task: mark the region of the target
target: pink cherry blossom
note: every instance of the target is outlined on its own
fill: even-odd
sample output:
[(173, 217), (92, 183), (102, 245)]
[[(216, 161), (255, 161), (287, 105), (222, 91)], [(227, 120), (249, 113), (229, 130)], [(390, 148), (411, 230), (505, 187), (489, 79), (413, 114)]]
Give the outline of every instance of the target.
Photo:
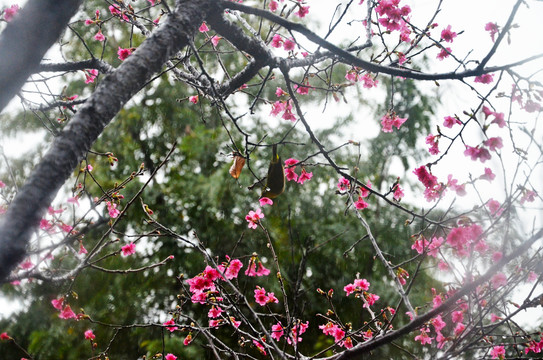
[(455, 311), (453, 312), (452, 313), (452, 320), (454, 323), (458, 323), (463, 321), (464, 317), (464, 315), (463, 311)]
[(16, 4), (14, 4), (4, 10), (4, 20), (7, 22), (11, 21), (20, 9), (20, 7)]
[(493, 323), (497, 321), (501, 320), (501, 317), (498, 316), (493, 313), (491, 313), (491, 317), (490, 321)]
[(295, 41), (294, 43), (293, 39), (285, 39), (284, 42), (283, 46), (284, 50), (289, 51), (290, 51), (294, 50), (295, 46)]
[(447, 48), (441, 48), (441, 50), (436, 57), (438, 59), (441, 61), (448, 57), (449, 57), (452, 52), (452, 51), (450, 47), (445, 47)]
[(89, 329), (84, 332), (84, 336), (86, 340), (94, 340), (96, 336), (95, 335), (92, 330)]
[(273, 37), (271, 42), (270, 45), (275, 48), (279, 48), (281, 47), (284, 40), (283, 39), (279, 34), (275, 34)]
[(62, 319), (75, 319), (76, 317), (76, 315), (72, 310), (69, 304), (59, 313), (58, 317)]
[(428, 336), (428, 332), (430, 332), (431, 331), (427, 328), (422, 328), (419, 335), (415, 336), (415, 341), (420, 341), (421, 343), (421, 345), (430, 344), (432, 344), (431, 343), (433, 339), (432, 337)]
[(116, 208), (118, 204), (107, 201), (106, 203), (108, 210), (108, 212), (111, 218), (117, 218), (120, 214), (121, 212)]
[(271, 332), (272, 330), (271, 337), (277, 341), (281, 340), (280, 339), (284, 334), (284, 329), (281, 323), (280, 322), (276, 323), (278, 324), (272, 325)]
[(506, 285), (508, 281), (507, 282), (507, 277), (504, 273), (500, 272), (499, 272), (492, 277), (491, 282), (493, 288), (496, 289)]
[(457, 35), (457, 33), (452, 31), (451, 29), (451, 25), (448, 25), (447, 28), (443, 29), (441, 33), (441, 39), (447, 42), (451, 42), (452, 43), (454, 39)]
[(209, 31), (209, 29), (206, 23), (204, 21), (199, 28), (199, 32), (203, 32), (201, 33)]
[(122, 256), (129, 256), (135, 253), (135, 250), (136, 246), (132, 241), (131, 243), (126, 245), (121, 248)]
[(309, 10), (309, 6), (300, 6), (298, 10), (295, 14), (301, 18), (305, 17), (308, 14)]
[(98, 33), (95, 34), (94, 39), (101, 42), (105, 40), (105, 37), (101, 31), (100, 29), (98, 32)]
[(0, 340), (9, 340), (13, 339), (6, 333), (8, 332), (4, 332), (0, 334)]
[(268, 6), (269, 10), (273, 12), (274, 12), (278, 9), (278, 5), (277, 1), (273, 0), (268, 4)]
[(222, 38), (222, 37), (216, 35), (212, 37), (211, 40), (210, 40), (214, 47), (218, 47), (217, 46), (219, 42)]
[(132, 54), (133, 50), (132, 48), (124, 48), (118, 47), (118, 53), (117, 51), (118, 57), (121, 61), (127, 60), (125, 59)]
[(494, 346), (490, 353), (492, 357), (492, 359), (503, 359), (505, 356), (505, 350), (504, 346)]
[(368, 203), (364, 201), (364, 199), (360, 196), (356, 202), (354, 204), (355, 208), (359, 210), (362, 210), (368, 207), (369, 205)]
[(493, 82), (493, 80), (494, 74), (482, 74), (484, 75), (476, 76), (474, 82), (477, 83), (488, 84)]
[(305, 181), (307, 181), (311, 179), (313, 175), (312, 172), (305, 172), (307, 171), (303, 168), (302, 167), (302, 171), (299, 177), (298, 178), (297, 182), (302, 185), (303, 185)]
[(177, 360), (177, 357), (174, 355), (170, 353), (169, 353), (165, 356), (165, 360)]
[(64, 297), (62, 297), (58, 299), (53, 299), (51, 302), (52, 305), (55, 309), (60, 310), (61, 310), (64, 302)]
[(393, 131), (392, 127), (395, 126), (399, 130), (401, 126), (406, 120), (407, 122), (407, 118), (401, 118), (396, 115), (395, 112), (389, 113), (391, 112), (387, 112), (381, 119), (382, 131), (386, 133), (390, 133)]
[(490, 22), (485, 25), (485, 30), (488, 31), (489, 31), (491, 38), (494, 43), (495, 40), (495, 35), (498, 33), (499, 29), (497, 23)]
[(260, 208), (256, 208), (258, 209), (255, 211), (251, 210), (245, 218), (248, 223), (248, 227), (252, 229), (256, 229), (257, 228), (259, 223), (260, 223), (260, 219), (264, 218), (264, 214), (262, 213)]
[(399, 184), (396, 184), (394, 188), (393, 196), (394, 200), (399, 201), (404, 197), (404, 193), (402, 188), (401, 188)]
[(459, 336), (465, 329), (465, 325), (462, 323), (457, 323), (457, 324), (454, 330), (454, 334), (457, 336)]
[(431, 322), (434, 327), (436, 332), (440, 332), (446, 325), (446, 324), (442, 319), (441, 315), (438, 315), (438, 316), (431, 320)]
[(179, 328), (176, 326), (175, 325), (175, 321), (173, 318), (163, 323), (164, 327), (165, 326), (168, 331), (173, 332)]
[(490, 168), (485, 168), (485, 173), (478, 178), (485, 180), (486, 180), (490, 182), (495, 179), (496, 175), (494, 174)]
[(343, 177), (341, 177), (338, 182), (337, 186), (339, 191), (345, 191), (349, 190), (350, 186), (350, 181), (347, 179)]
[[(98, 70), (94, 69), (84, 70), (85, 76), (85, 82), (86, 84), (93, 83), (96, 78), (98, 75)], [(92, 170), (92, 165), (89, 164), (87, 167), (89, 172), (93, 171)]]
[(251, 258), (249, 265), (246, 271), (245, 270), (245, 275), (254, 277), (255, 276), (265, 276), (269, 275), (270, 271), (270, 270), (264, 267), (260, 260), (257, 261), (255, 258)]
[(211, 318), (215, 318), (219, 317), (222, 312), (224, 311), (221, 307), (213, 305), (211, 309), (208, 312), (208, 317)]
[(190, 102), (194, 104), (197, 104), (199, 100), (199, 96), (197, 95), (193, 95), (195, 96), (190, 96), (189, 99)]
[(273, 205), (273, 201), (267, 197), (263, 197), (259, 199), (260, 206), (271, 205)]
[(462, 123), (458, 118), (449, 116), (445, 116), (444, 119), (443, 125), (448, 128), (452, 128), (455, 124), (457, 124), (461, 125)]

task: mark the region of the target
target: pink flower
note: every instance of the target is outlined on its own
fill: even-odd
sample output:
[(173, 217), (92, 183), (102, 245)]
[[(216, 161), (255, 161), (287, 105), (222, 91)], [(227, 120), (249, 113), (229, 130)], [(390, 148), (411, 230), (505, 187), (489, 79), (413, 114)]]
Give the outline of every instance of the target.
[(216, 35), (212, 37), (211, 40), (210, 40), (214, 47), (218, 47), (217, 46), (219, 42), (222, 38), (222, 37)]
[(538, 279), (538, 275), (533, 271), (530, 271), (528, 275), (528, 279), (527, 277), (528, 282), (534, 282)]
[(62, 296), (61, 298), (57, 299), (53, 299), (51, 302), (52, 305), (55, 309), (60, 310), (61, 310), (63, 305), (64, 299)]
[(452, 31), (451, 29), (451, 25), (448, 25), (441, 33), (441, 39), (447, 42), (451, 42), (452, 43), (454, 38), (457, 36), (457, 33)]
[(175, 325), (175, 321), (173, 318), (163, 323), (164, 327), (165, 326), (167, 327), (165, 328), (171, 332), (173, 332), (179, 328), (176, 326)]
[(248, 227), (254, 229), (256, 229), (260, 220), (260, 219), (264, 218), (264, 214), (262, 213), (260, 208), (256, 208), (258, 209), (255, 211), (250, 211), (249, 213), (245, 218), (248, 223)]
[(222, 312), (224, 311), (221, 307), (213, 305), (211, 309), (208, 312), (208, 317), (211, 318), (215, 318), (219, 317)]
[(428, 328), (424, 328), (420, 330), (420, 334), (415, 337), (415, 341), (420, 341), (421, 343), (421, 345), (430, 344), (432, 343), (433, 338), (427, 335), (429, 334), (426, 334), (430, 331)]
[(165, 360), (176, 360), (177, 358), (176, 356), (170, 353), (169, 353), (165, 356)]
[(308, 326), (308, 320), (304, 323), (299, 320), (298, 319), (296, 323), (291, 330), (291, 337), (287, 337), (287, 343), (290, 344), (293, 342), (297, 343), (302, 341), (302, 337), (298, 337), (305, 332), (307, 330)]
[(101, 42), (105, 40), (105, 36), (103, 34), (100, 29), (99, 29), (98, 33), (95, 34), (94, 39)]
[(283, 46), (284, 50), (289, 51), (294, 50), (295, 46), (295, 41), (294, 43), (293, 39), (286, 39), (284, 42)]
[(438, 59), (441, 61), (446, 58), (449, 57), (452, 52), (451, 48), (449, 47), (445, 47), (447, 48), (442, 48), (441, 50), (436, 57)]
[(86, 248), (84, 247), (82, 242), (80, 242), (80, 245), (78, 253), (78, 254), (82, 255), (80, 254), (87, 254), (88, 252)]
[(446, 325), (446, 324), (442, 319), (441, 315), (438, 315), (437, 317), (431, 320), (431, 322), (434, 327), (436, 332), (440, 332)]
[(501, 320), (501, 317), (498, 316), (493, 313), (491, 313), (491, 317), (490, 321), (493, 323), (499, 320)]
[(506, 285), (507, 283), (507, 277), (504, 273), (500, 272), (493, 276), (491, 280), (492, 286), (494, 289), (498, 289), (498, 288)]
[(278, 303), (278, 299), (275, 297), (274, 293), (266, 293), (265, 289), (260, 287), (258, 285), (254, 291), (255, 300), (259, 305), (264, 306), (269, 303)]
[(501, 137), (492, 137), (484, 141), (484, 145), (488, 147), (490, 150), (491, 151), (497, 151), (495, 150), (500, 149), (503, 147), (503, 143)]
[(66, 200), (68, 201), (66, 202), (71, 203), (75, 205), (80, 206), (78, 199), (78, 198), (76, 195), (75, 197), (71, 197)]
[(267, 353), (264, 346), (261, 342), (254, 340), (252, 340), (253, 343), (257, 348), (262, 355), (266, 356), (267, 354)]
[(490, 22), (485, 25), (485, 30), (490, 32), (490, 35), (493, 42), (495, 41), (495, 35), (498, 33), (499, 29), (497, 23), (494, 23)]
[(76, 318), (76, 314), (74, 313), (69, 305), (68, 305), (58, 314), (59, 318), (64, 319), (69, 319), (73, 318), (74, 319)]
[(259, 199), (260, 206), (269, 205), (273, 205), (273, 201), (270, 199), (266, 197), (263, 197)]
[(282, 38), (279, 34), (275, 34), (273, 37), (271, 42), (270, 45), (275, 48), (279, 48), (281, 47), (284, 40)]
[(392, 127), (395, 126), (398, 130), (404, 122), (407, 121), (407, 118), (401, 118), (396, 115), (395, 112), (389, 113), (391, 112), (387, 112), (381, 119), (382, 131), (386, 133), (389, 133), (393, 131)]
[(448, 128), (452, 128), (455, 124), (457, 124), (461, 125), (462, 123), (458, 118), (449, 116), (446, 116), (444, 119), (443, 125)]
[(277, 1), (273, 0), (268, 4), (268, 6), (270, 11), (274, 12), (278, 9), (278, 5)]
[[(298, 179), (298, 174), (295, 173), (295, 167), (297, 163), (298, 165), (299, 160), (292, 158), (288, 158), (290, 159), (285, 160), (285, 175), (287, 180), (290, 181), (297, 181)], [(309, 175), (309, 179), (302, 180), (304, 181), (309, 180), (312, 176), (312, 172), (310, 177)], [(307, 174), (306, 177), (308, 176)]]
[(132, 54), (133, 50), (132, 48), (128, 48), (124, 49), (125, 48), (118, 47), (118, 52), (117, 52), (119, 60), (123, 61), (129, 56)]
[(531, 190), (527, 190), (529, 191), (525, 191), (521, 199), (520, 198), (520, 203), (523, 204), (527, 201), (528, 202), (534, 202), (537, 195), (537, 193)]
[(478, 83), (487, 84), (492, 83), (493, 81), (494, 74), (482, 74), (484, 75), (476, 76), (474, 82)]
[(3, 188), (7, 185), (5, 183), (0, 180), (0, 188)]
[(503, 255), (501, 251), (497, 251), (493, 253), (491, 258), (494, 263), (498, 262), (502, 259)]
[(271, 337), (277, 341), (281, 340), (280, 339), (284, 334), (284, 329), (281, 323), (280, 322), (276, 323), (278, 324), (272, 325), (272, 332)]
[[(95, 79), (98, 75), (98, 70), (94, 69), (84, 70), (85, 76), (85, 82), (86, 84), (91, 83), (93, 83)], [(89, 164), (87, 167), (89, 172), (93, 171), (92, 170), (92, 165)]]
[(13, 339), (6, 333), (8, 332), (4, 332), (0, 334), (0, 340), (9, 340)]
[(358, 78), (360, 79), (358, 80), (363, 81), (363, 87), (365, 88), (369, 88), (376, 87), (378, 83), (378, 80), (375, 79), (370, 75), (366, 73)]
[(311, 179), (313, 175), (312, 172), (305, 172), (307, 171), (303, 168), (302, 167), (302, 171), (297, 181), (299, 184), (303, 185), (305, 181), (309, 180)]
[[(192, 335), (190, 332), (185, 338), (183, 341), (184, 346), (188, 346), (192, 341)], [(211, 321), (209, 322), (211, 323)], [(209, 325), (211, 326), (211, 324)]]
[(209, 31), (209, 29), (205, 22), (203, 22), (199, 28), (199, 32), (203, 32), (201, 33)]
[(454, 323), (458, 323), (463, 321), (464, 314), (463, 311), (454, 311), (452, 314), (452, 320)]
[(356, 202), (354, 204), (355, 208), (359, 210), (362, 210), (368, 207), (369, 205), (368, 203), (364, 201), (364, 199), (360, 196)]
[(485, 168), (485, 173), (478, 178), (485, 180), (486, 180), (490, 182), (495, 179), (496, 175), (494, 174), (490, 168)]
[[(231, 261), (230, 262), (224, 271), (223, 270), (225, 278), (230, 280), (236, 278), (237, 278), (238, 274), (240, 270), (243, 266), (242, 262), (238, 259), (235, 259)], [(228, 256), (227, 259), (229, 259)]]
[(308, 14), (309, 10), (309, 6), (300, 6), (298, 11), (294, 14), (301, 18), (305, 17)]
[(465, 329), (465, 325), (461, 323), (457, 323), (456, 328), (455, 326), (454, 332), (455, 336), (459, 336)]
[(199, 100), (199, 99), (198, 95), (194, 95), (196, 96), (191, 96), (189, 97), (189, 101), (193, 103), (193, 104), (197, 104)]
[(364, 294), (366, 301), (363, 306), (365, 308), (369, 308), (369, 306), (373, 306), (375, 303), (375, 302), (379, 300), (380, 298), (378, 295), (370, 293), (364, 293)]
[(113, 203), (112, 203), (109, 201), (106, 202), (106, 203), (108, 210), (108, 212), (111, 218), (117, 218), (120, 214), (120, 212), (117, 208), (116, 210), (117, 204)]
[(95, 335), (92, 330), (88, 329), (90, 330), (88, 330), (84, 332), (84, 336), (86, 340), (94, 340), (96, 336)]
[(494, 217), (500, 216), (503, 213), (504, 209), (499, 207), (501, 207), (501, 206), (499, 202), (493, 199), (491, 199), (487, 202), (486, 206), (487, 205), (490, 211), (490, 214)]
[(8, 22), (12, 20), (13, 18), (17, 13), (20, 9), (20, 7), (16, 4), (14, 4), (4, 10), (4, 20)]
[(491, 351), (492, 360), (493, 359), (503, 359), (505, 356), (505, 350), (504, 346), (495, 346)]
[(393, 198), (397, 201), (399, 201), (404, 197), (404, 193), (399, 184), (396, 184), (394, 188)]
[(265, 268), (261, 262), (259, 260), (257, 265), (256, 260), (252, 260), (254, 259), (252, 258), (250, 263), (249, 266), (245, 272), (245, 275), (250, 276), (265, 276), (269, 275), (270, 271), (269, 269)]
[(347, 179), (343, 177), (341, 177), (338, 182), (337, 186), (340, 192), (341, 191), (345, 191), (349, 190), (350, 186), (350, 181)]
[(121, 248), (122, 254), (122, 256), (129, 256), (135, 253), (135, 249), (136, 245), (132, 242), (131, 243), (126, 245)]

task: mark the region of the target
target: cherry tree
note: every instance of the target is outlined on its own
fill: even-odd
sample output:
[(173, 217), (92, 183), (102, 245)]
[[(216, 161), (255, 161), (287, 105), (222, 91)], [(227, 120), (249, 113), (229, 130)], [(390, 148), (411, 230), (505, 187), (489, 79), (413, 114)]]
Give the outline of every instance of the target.
[[(521, 325), (517, 315), (541, 306), (541, 226), (539, 177), (543, 150), (538, 122), (542, 109), (543, 87), (539, 70), (527, 74), (524, 66), (540, 63), (543, 54), (534, 53), (506, 63), (495, 56), (516, 40), (517, 15), (527, 7), (542, 10), (538, 1), (512, 1), (504, 23), (490, 20), (485, 27), (487, 42), (476, 46), (489, 49), (481, 58), (454, 49), (459, 37), (469, 37), (471, 29), (459, 29), (443, 10), (443, 0), (422, 20), (408, 0), (340, 1), (326, 17), (312, 1), (262, 1), (190, 0), (180, 1), (140, 0), (91, 3), (69, 1), (31, 1), (21, 10), (15, 4), (2, 11), (5, 27), (0, 38), (0, 108), (4, 108), (13, 96), (53, 134), (49, 148), (20, 186), (9, 166), (0, 185), (3, 204), (0, 220), (0, 276), (7, 287), (34, 280), (42, 284), (73, 283), (90, 271), (145, 277), (162, 276), (170, 264), (180, 261), (178, 254), (150, 262), (148, 239), (169, 238), (192, 249), (205, 263), (197, 273), (176, 276), (180, 291), (164, 322), (149, 317), (147, 323), (121, 323), (105, 321), (73, 305), (78, 298), (71, 286), (49, 302), (50, 311), (59, 313), (56, 322), (89, 323), (81, 338), (91, 345), (93, 359), (108, 357), (118, 332), (147, 328), (161, 329), (162, 349), (153, 356), (174, 360), (182, 350), (164, 345), (167, 336), (180, 338), (187, 349), (199, 342), (213, 358), (302, 358), (341, 359), (356, 358), (409, 342), (405, 356), (451, 358), (463, 355), (484, 358), (529, 357), (543, 350), (540, 328)], [(106, 160), (113, 168), (122, 166), (114, 153), (93, 148), (95, 143), (145, 89), (156, 89), (162, 78), (172, 89), (182, 87), (185, 97), (160, 100), (179, 103), (189, 113), (216, 116), (225, 141), (217, 145), (230, 154), (229, 175), (254, 202), (228, 203), (237, 213), (240, 243), (247, 232), (265, 244), (258, 252), (239, 254), (207, 246), (206, 233), (177, 230), (174, 223), (165, 223), (143, 194), (171, 174), (169, 166), (179, 150), (177, 141), (165, 142), (159, 159), (151, 159), (148, 150), (141, 166), (127, 170), (122, 181), (109, 182), (95, 174), (92, 158)], [(338, 199), (346, 220), (354, 222), (358, 236), (343, 253), (368, 251), (379, 270), (354, 274), (342, 288), (328, 289), (326, 282), (311, 290), (329, 310), (306, 319), (299, 298), (301, 280), (312, 275), (303, 265), (309, 254), (329, 245), (334, 239), (306, 248), (295, 279), (286, 274), (275, 222), (266, 222), (279, 202), (311, 184)], [(377, 107), (378, 138), (388, 145), (383, 166), (372, 179), (360, 171), (365, 144), (352, 134), (324, 137), (313, 120), (314, 99), (329, 113), (375, 99), (386, 106)], [(416, 86), (469, 93), (469, 103), (446, 114), (433, 113), (428, 128), (402, 105), (405, 90)], [(267, 161), (262, 160), (271, 148), (279, 148), (287, 191), (265, 197)], [(375, 223), (398, 223), (399, 218), (407, 230), (397, 257), (383, 241), (383, 229)], [(52, 90), (58, 76), (66, 85), (85, 78), (80, 95)], [(112, 257), (133, 258), (139, 254), (141, 261), (125, 269), (104, 266)], [(46, 50), (58, 39), (62, 61), (43, 60)], [(31, 358), (33, 354), (6, 330), (0, 337)], [(277, 124), (277, 133), (261, 135), (257, 118)], [(359, 318), (341, 310), (340, 302), (353, 301), (362, 313)], [(115, 335), (99, 341), (94, 333), (98, 327), (115, 328)], [(126, 220), (132, 215), (145, 225), (138, 231)], [(71, 49), (68, 40), (86, 49), (85, 57)], [(454, 168), (469, 167), (469, 174), (461, 179)], [(345, 148), (356, 149), (347, 160), (338, 154)], [(315, 175), (319, 170), (335, 180), (333, 184)], [(404, 154), (403, 141), (409, 143), (414, 156)], [(389, 208), (395, 219), (378, 219)], [(281, 151), (296, 146), (298, 156)], [(62, 206), (51, 206), (56, 197), (63, 200)], [(130, 194), (124, 188), (133, 184), (138, 189)], [(65, 197), (66, 182), (74, 183)], [(28, 89), (35, 85), (38, 100)], [(428, 275), (436, 286), (425, 284)], [(331, 204), (315, 202), (315, 208)], [(469, 207), (460, 205), (469, 198)]]

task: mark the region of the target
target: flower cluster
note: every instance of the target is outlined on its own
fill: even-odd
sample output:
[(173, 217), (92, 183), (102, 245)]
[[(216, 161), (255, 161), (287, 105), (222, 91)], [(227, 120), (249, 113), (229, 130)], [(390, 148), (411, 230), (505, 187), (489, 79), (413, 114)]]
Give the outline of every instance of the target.
[(303, 166), (300, 174), (299, 175), (294, 171), (299, 163), (299, 161), (293, 158), (288, 158), (290, 159), (285, 160), (285, 176), (288, 181), (294, 181), (302, 185), (307, 181), (311, 179), (313, 175), (313, 172), (307, 172)]
[(399, 6), (400, 0), (381, 0), (375, 8), (375, 10), (380, 17), (377, 21), (390, 32), (396, 31), (400, 31), (400, 37), (401, 41), (407, 42), (411, 41), (409, 37), (411, 33), (407, 23), (403, 18), (406, 18), (411, 12), (411, 8), (407, 5), (401, 7)]
[(399, 130), (401, 126), (406, 120), (407, 122), (407, 118), (402, 118), (398, 117), (394, 111), (390, 112), (389, 110), (381, 119), (382, 131), (386, 133), (390, 133), (393, 131), (392, 127), (395, 126)]
[(258, 285), (254, 291), (254, 293), (255, 301), (261, 306), (265, 306), (266, 304), (273, 303), (278, 303), (279, 301), (273, 292), (268, 292), (267, 294), (265, 289), (259, 286)]
[(260, 223), (260, 219), (264, 218), (265, 215), (262, 212), (260, 208), (257, 208), (256, 211), (251, 210), (245, 218), (248, 223), (248, 227), (252, 229), (256, 229), (257, 228), (259, 223)]
[(353, 83), (360, 82), (362, 82), (364, 88), (370, 88), (375, 87), (378, 85), (378, 81), (375, 77), (377, 76), (373, 77), (368, 73), (363, 73), (362, 75), (362, 69), (355, 67), (351, 68), (353, 69), (348, 70), (345, 76), (346, 79)]
[(436, 200), (441, 194), (444, 189), (443, 185), (437, 181), (437, 177), (430, 173), (428, 171), (424, 165), (416, 169), (412, 172), (417, 176), (419, 181), (425, 186), (425, 190), (424, 195), (428, 202), (429, 201)]

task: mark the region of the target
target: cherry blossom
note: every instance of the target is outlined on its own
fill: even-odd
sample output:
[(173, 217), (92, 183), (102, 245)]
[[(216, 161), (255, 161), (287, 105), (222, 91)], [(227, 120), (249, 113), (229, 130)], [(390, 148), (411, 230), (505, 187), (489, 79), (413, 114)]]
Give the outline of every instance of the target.
[(15, 4), (14, 4), (4, 10), (3, 14), (4, 16), (4, 20), (8, 22), (12, 20), (13, 18), (17, 13), (20, 9), (19, 5)]
[(260, 206), (271, 205), (273, 205), (273, 201), (267, 197), (263, 197), (259, 199)]
[(271, 337), (277, 341), (281, 340), (280, 339), (284, 334), (284, 329), (281, 323), (280, 322), (276, 323), (278, 324), (272, 325), (271, 331), (272, 331)]
[(70, 305), (68, 305), (59, 313), (58, 317), (62, 319), (75, 319), (76, 317), (76, 315), (71, 308)]
[(208, 32), (209, 30), (209, 29), (206, 23), (204, 21), (199, 28), (199, 32)]
[(505, 355), (505, 350), (504, 346), (495, 346), (491, 351), (492, 360), (493, 359), (504, 359)]
[(176, 356), (170, 353), (169, 353), (165, 356), (165, 360), (176, 360), (177, 358)]
[(132, 242), (131, 243), (126, 245), (121, 248), (122, 256), (129, 256), (135, 253), (135, 249), (136, 245)]
[(401, 118), (396, 115), (395, 112), (387, 112), (381, 119), (382, 128), (381, 130), (386, 133), (390, 133), (393, 131), (392, 127), (395, 126), (399, 130), (401, 126), (406, 120), (407, 122), (407, 118)]
[(173, 332), (179, 328), (176, 326), (175, 325), (175, 320), (173, 318), (163, 323), (164, 326), (166, 326), (166, 329), (171, 332)]
[(260, 219), (264, 218), (264, 214), (262, 213), (260, 208), (257, 208), (256, 211), (251, 210), (245, 218), (248, 223), (248, 227), (252, 229), (256, 229), (257, 228), (259, 223), (260, 223)]
[(485, 25), (485, 30), (488, 31), (489, 31), (492, 41), (495, 42), (495, 35), (498, 33), (499, 29), (497, 23), (490, 22)]
[(84, 336), (86, 340), (94, 340), (96, 336), (95, 335), (92, 330), (89, 329), (84, 332)]
[(493, 81), (494, 74), (482, 74), (484, 75), (476, 76), (474, 82), (478, 83), (487, 84), (492, 83)]
[(442, 30), (441, 35), (441, 39), (447, 42), (451, 42), (452, 43), (454, 39), (457, 35), (457, 33), (452, 31), (451, 29), (451, 25), (449, 25), (444, 29)]
[(193, 95), (195, 96), (190, 96), (189, 99), (190, 102), (194, 104), (197, 104), (199, 100), (199, 96), (197, 95)]

